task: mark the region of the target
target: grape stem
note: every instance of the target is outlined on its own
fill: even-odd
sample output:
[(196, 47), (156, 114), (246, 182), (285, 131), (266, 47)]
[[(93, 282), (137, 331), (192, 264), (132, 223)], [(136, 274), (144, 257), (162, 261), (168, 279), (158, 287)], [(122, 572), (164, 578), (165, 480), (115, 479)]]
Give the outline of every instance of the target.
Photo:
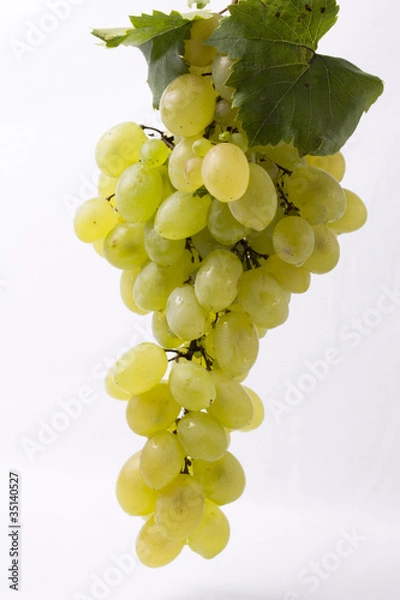
[(169, 359), (168, 358), (168, 362), (177, 361), (181, 358), (185, 358), (187, 360), (192, 360), (194, 355), (197, 353), (200, 353), (205, 363), (207, 371), (211, 371), (213, 366), (213, 360), (207, 353), (205, 349), (202, 344), (202, 338), (191, 341), (189, 347), (183, 350), (177, 349), (164, 349), (165, 353), (171, 352), (177, 355)]
[[(225, 8), (218, 13), (222, 15), (224, 14), (224, 13), (228, 11), (228, 7)], [(232, 0), (231, 2), (231, 6), (232, 5), (238, 4), (238, 0)]]
[(269, 255), (259, 253), (253, 249), (248, 241), (244, 237), (234, 245), (231, 250), (234, 253), (240, 258), (243, 263), (244, 260), (247, 271), (261, 266), (260, 263), (259, 258), (267, 259)]
[(299, 212), (299, 210), (289, 199), (284, 189), (283, 183), (276, 182), (276, 186), (278, 190), (281, 202), (281, 206), (284, 208), (286, 215), (289, 211), (294, 210)]
[(138, 125), (144, 130), (149, 130), (157, 133), (160, 135), (161, 139), (170, 149), (174, 149), (173, 137), (171, 136), (167, 136), (164, 132), (157, 128), (150, 126), (145, 125), (143, 124)]

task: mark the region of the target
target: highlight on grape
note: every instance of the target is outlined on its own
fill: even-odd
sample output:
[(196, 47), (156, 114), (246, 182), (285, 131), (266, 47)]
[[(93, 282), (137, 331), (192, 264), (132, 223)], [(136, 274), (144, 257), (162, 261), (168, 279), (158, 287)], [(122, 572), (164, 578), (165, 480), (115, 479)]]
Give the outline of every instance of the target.
[[(271, 330), (287, 322), (291, 296), (308, 291), (312, 276), (330, 272), (340, 260), (339, 236), (363, 227), (368, 211), (358, 194), (342, 186), (346, 163), (340, 150), (327, 154), (325, 144), (332, 148), (327, 125), (318, 152), (305, 152), (310, 136), (295, 144), (303, 130), (287, 140), (287, 134), (275, 143), (263, 143), (252, 134), (242, 106), (240, 58), (221, 51), (226, 36), (217, 37), (223, 26), (226, 33), (246, 16), (246, 9), (269, 10), (260, 0), (242, 0), (224, 16), (210, 12), (186, 18), (176, 13), (132, 16), (133, 30), (105, 30), (93, 32), (111, 46), (125, 42), (140, 46), (151, 39), (154, 51), (144, 50), (149, 63), (149, 82), (164, 130), (133, 121), (118, 123), (99, 138), (95, 153), (100, 172), (97, 195), (80, 205), (74, 219), (75, 234), (121, 273), (120, 290), (124, 306), (138, 315), (152, 314), (152, 333), (157, 343), (144, 341), (127, 350), (109, 369), (104, 382), (109, 396), (126, 403), (127, 426), (145, 441), (141, 450), (128, 457), (117, 478), (116, 496), (126, 514), (145, 519), (136, 542), (137, 557), (148, 567), (162, 567), (176, 558), (185, 546), (207, 559), (215, 557), (227, 546), (231, 528), (221, 507), (238, 499), (245, 489), (245, 473), (239, 461), (229, 450), (232, 433), (254, 431), (264, 420), (264, 406), (258, 394), (243, 384), (258, 355), (260, 340)], [(314, 28), (312, 9), (322, 3), (315, 0), (297, 28)], [(337, 5), (331, 0), (329, 12), (319, 11), (319, 20), (335, 23)], [(182, 50), (178, 61), (169, 36), (172, 29), (177, 30), (177, 45)], [(160, 55), (171, 59), (161, 74), (157, 61)], [(139, 42), (133, 36), (146, 23)], [(377, 78), (363, 74), (378, 88)], [(282, 18), (291, 19), (290, 10)], [(276, 13), (265, 18), (278, 19)]]

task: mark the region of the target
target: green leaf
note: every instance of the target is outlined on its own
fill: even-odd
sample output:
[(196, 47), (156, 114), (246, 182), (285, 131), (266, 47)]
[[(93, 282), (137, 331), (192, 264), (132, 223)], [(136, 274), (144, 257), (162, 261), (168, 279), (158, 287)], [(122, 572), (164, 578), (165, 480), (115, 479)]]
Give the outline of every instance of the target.
[(179, 13), (175, 11), (168, 15), (154, 10), (152, 15), (130, 16), (134, 28), (125, 30), (118, 29), (110, 30), (94, 30), (93, 34), (105, 41), (108, 47), (115, 47), (119, 45), (131, 45), (139, 48), (145, 56), (149, 67), (148, 82), (153, 94), (153, 106), (158, 109), (161, 94), (170, 82), (180, 75), (189, 71), (189, 67), (183, 58), (184, 52), (184, 42), (190, 35), (192, 20), (184, 17)]
[(383, 91), (383, 85), (380, 79), (364, 72), (345, 60), (316, 54), (317, 42), (336, 22), (338, 7), (335, 0), (311, 0), (306, 4), (301, 0), (246, 0), (230, 7), (230, 16), (225, 18), (208, 42), (235, 61), (228, 84), (235, 88), (234, 105), (239, 107), (239, 117), (252, 145), (278, 144), (281, 140), (288, 143), (292, 140), (302, 156), (308, 154), (333, 154), (341, 148), (354, 131), (363, 113), (367, 111)]

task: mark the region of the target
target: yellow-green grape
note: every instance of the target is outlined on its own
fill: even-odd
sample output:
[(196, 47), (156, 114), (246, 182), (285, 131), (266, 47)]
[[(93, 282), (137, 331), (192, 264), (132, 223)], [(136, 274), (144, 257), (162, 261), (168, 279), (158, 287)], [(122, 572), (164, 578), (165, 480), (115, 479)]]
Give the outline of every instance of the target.
[(137, 305), (134, 298), (133, 291), (135, 282), (139, 273), (140, 273), (141, 267), (136, 267), (131, 270), (122, 271), (120, 281), (120, 294), (124, 304), (128, 308), (133, 312), (137, 314), (142, 315), (147, 314), (148, 311), (144, 310)]
[(136, 433), (143, 436), (150, 436), (160, 431), (167, 429), (175, 420), (178, 416), (181, 408), (172, 396), (167, 383), (163, 381), (144, 393), (132, 396), (128, 403), (126, 416), (129, 427)]
[(198, 136), (182, 139), (174, 148), (170, 156), (168, 164), (168, 173), (171, 183), (178, 191), (185, 192), (193, 192), (200, 187), (202, 183), (198, 185), (188, 177), (186, 170), (186, 165), (191, 158), (198, 157), (193, 150), (193, 144), (200, 139), (205, 139)]
[(240, 463), (233, 454), (227, 451), (221, 459), (212, 462), (199, 460), (193, 461), (194, 478), (198, 481), (204, 490), (206, 497), (218, 505), (223, 505), (237, 500), (242, 494), (244, 490), (246, 481), (243, 468)]
[(108, 395), (115, 399), (128, 401), (131, 398), (132, 394), (124, 390), (115, 384), (114, 373), (112, 367), (108, 372), (105, 379), (105, 389)]
[(100, 257), (104, 258), (103, 247), (104, 242), (104, 238), (100, 238), (96, 240), (95, 239), (92, 243), (92, 246), (96, 252)]
[(339, 182), (341, 182), (344, 176), (346, 168), (346, 165), (344, 157), (341, 152), (337, 152), (336, 154), (328, 156), (312, 156), (310, 155), (306, 156), (307, 163), (311, 166), (317, 167), (326, 171), (334, 177)]
[(365, 205), (358, 195), (351, 191), (344, 188), (344, 192), (346, 196), (347, 204), (345, 212), (339, 219), (328, 224), (330, 228), (336, 235), (344, 233), (349, 233), (355, 231), (363, 226), (367, 219), (367, 209)]
[(192, 156), (187, 162), (185, 168), (185, 176), (187, 180), (190, 184), (194, 190), (196, 190), (203, 185), (202, 174), (202, 165), (203, 159), (197, 156)]
[(205, 497), (203, 489), (199, 483), (193, 476), (185, 474), (179, 474), (168, 486), (160, 491), (156, 503), (155, 518), (155, 522), (164, 536), (170, 539), (177, 540), (185, 539), (192, 534), (200, 522), (203, 515), (205, 504)]
[(221, 249), (217, 249), (208, 254), (198, 269), (194, 288), (197, 299), (201, 305), (213, 312), (218, 312), (227, 307), (233, 302), (236, 297), (239, 287), (239, 282), (243, 272), (242, 264), (239, 258), (230, 251)]
[(156, 433), (149, 437), (142, 450), (140, 458), (140, 469), (144, 482), (152, 489), (159, 490), (168, 485), (180, 472), (184, 465), (185, 453), (175, 434), (165, 430)]
[(178, 191), (164, 201), (159, 208), (155, 220), (155, 229), (161, 236), (167, 239), (176, 240), (184, 239), (193, 235), (200, 231), (206, 226), (208, 213), (211, 202), (210, 195), (199, 196), (188, 193)]
[(164, 201), (176, 191), (174, 187), (172, 186), (168, 173), (168, 169), (166, 165), (163, 165), (157, 169), (160, 173), (162, 178), (162, 201)]
[(226, 84), (228, 79), (231, 74), (231, 70), (233, 63), (226, 55), (216, 54), (212, 66), (212, 76), (216, 90), (221, 97), (226, 101), (230, 103), (232, 102), (233, 95), (234, 89)]
[(169, 329), (168, 324), (166, 317), (165, 311), (157, 311), (153, 313), (152, 320), (152, 331), (153, 335), (156, 340), (162, 347), (166, 348), (173, 349), (177, 348), (183, 344), (182, 340), (173, 334), (173, 332)]
[(169, 295), (177, 286), (182, 285), (185, 279), (185, 273), (181, 263), (177, 262), (169, 266), (163, 267), (151, 261), (139, 272), (134, 285), (133, 292), (134, 299), (138, 306), (144, 310), (149, 311), (157, 311), (165, 309)]
[(169, 327), (177, 336), (184, 340), (189, 341), (200, 337), (209, 331), (210, 327), (209, 311), (200, 305), (197, 299), (192, 285), (186, 284), (176, 288), (170, 295), (167, 302), (166, 315)]
[(313, 273), (322, 274), (329, 272), (337, 265), (340, 257), (340, 247), (336, 235), (327, 224), (321, 224), (313, 227), (315, 238), (315, 245), (313, 253), (310, 256), (304, 263), (304, 267)]
[(243, 132), (233, 132), (231, 136), (231, 140), (233, 144), (237, 145), (243, 152), (247, 152), (249, 148), (248, 140), (247, 135)]
[(229, 203), (229, 207), (231, 212), (236, 219), (245, 226), (253, 229), (257, 231), (262, 231), (271, 222), (275, 215), (277, 207), (277, 199), (276, 190), (273, 181), (266, 171), (256, 164), (250, 162), (249, 166), (250, 172), (249, 184), (244, 194), (239, 199)]
[(269, 225), (261, 232), (251, 231), (248, 236), (246, 236), (253, 250), (254, 250), (262, 255), (271, 255), (275, 253), (272, 237), (276, 225), (281, 219), (285, 217), (284, 209), (278, 205), (276, 213), (273, 219)]
[(295, 266), (283, 261), (277, 254), (272, 254), (263, 265), (265, 272), (274, 277), (282, 288), (284, 290), (291, 293), (304, 293), (309, 289), (311, 281), (310, 271), (302, 266), (298, 267)]
[(199, 459), (209, 461), (213, 461), (221, 458), (226, 451), (228, 446), (228, 440), (225, 429), (221, 423), (211, 415), (204, 412), (191, 412), (178, 421), (177, 433), (179, 441), (187, 455), (194, 459)]
[(204, 43), (212, 34), (218, 25), (219, 19), (221, 18), (219, 14), (215, 14), (209, 18), (201, 19), (194, 21), (190, 33), (190, 39), (185, 40), (185, 50), (184, 57), (185, 61), (194, 66), (199, 67), (204, 67), (211, 64), (217, 50), (212, 46), (204, 44)]
[(136, 542), (136, 553), (141, 563), (150, 568), (158, 568), (166, 565), (172, 562), (179, 555), (185, 544), (185, 539), (177, 540), (169, 539), (163, 536), (160, 529), (155, 523), (154, 517), (150, 517), (144, 524), (139, 532)]
[(160, 101), (160, 116), (162, 121), (165, 126), (173, 135), (185, 137), (190, 137), (201, 133), (212, 122), (214, 113), (216, 97), (215, 92), (210, 83), (203, 78), (194, 74), (189, 73), (180, 76), (174, 80), (167, 86), (162, 95)]
[(159, 139), (149, 139), (144, 142), (141, 148), (140, 153), (140, 159), (143, 164), (148, 168), (152, 169), (158, 167), (162, 165), (167, 161), (170, 151), (168, 147), (163, 140)]
[(168, 362), (166, 354), (162, 348), (154, 343), (147, 342), (143, 342), (129, 350), (122, 355), (112, 368), (116, 385), (126, 391), (132, 394), (140, 394), (147, 391), (156, 386), (166, 372)]
[(117, 499), (122, 509), (130, 515), (137, 516), (149, 515), (155, 511), (157, 492), (146, 484), (144, 480), (139, 467), (140, 463), (141, 452), (137, 452), (126, 461), (121, 470), (118, 476), (116, 486), (116, 493)]
[(238, 298), (244, 310), (256, 324), (264, 328), (269, 329), (279, 326), (286, 321), (289, 311), (287, 293), (283, 290), (274, 277), (268, 274), (264, 268), (260, 267), (244, 273), (238, 295)]
[(307, 166), (296, 169), (286, 182), (286, 191), (290, 200), (300, 211), (300, 215), (312, 225), (316, 225), (325, 221), (333, 221), (338, 219), (344, 213), (346, 206), (346, 197), (339, 183), (333, 176), (319, 168)]
[(105, 173), (100, 173), (99, 177), (98, 186), (98, 191), (100, 196), (105, 199), (115, 194), (116, 187), (118, 182), (119, 177), (110, 177), (104, 174)]
[(243, 225), (236, 220), (229, 208), (228, 204), (215, 199), (213, 198), (208, 216), (208, 227), (209, 231), (215, 240), (224, 245), (233, 245), (248, 234), (250, 232), (250, 228)]
[(188, 410), (197, 411), (207, 408), (214, 401), (216, 394), (216, 387), (211, 373), (195, 362), (184, 359), (173, 365), (169, 375), (169, 388), (172, 395), (178, 404)]
[(161, 266), (168, 266), (177, 262), (183, 255), (185, 248), (185, 239), (179, 240), (170, 240), (163, 237), (154, 229), (154, 222), (148, 222), (145, 227), (144, 234), (144, 245), (149, 258)]
[(162, 200), (162, 179), (158, 170), (154, 169), (150, 169), (140, 162), (127, 168), (120, 177), (116, 190), (116, 206), (121, 216), (127, 221), (137, 223), (146, 221), (152, 217)]
[(227, 202), (239, 199), (245, 193), (249, 183), (250, 173), (249, 164), (243, 151), (238, 147), (231, 143), (222, 143), (216, 145), (208, 152), (203, 160), (202, 169), (202, 175), (204, 184), (210, 194), (222, 202)]
[[(201, 231), (190, 238), (195, 248), (200, 254), (203, 259), (213, 250), (220, 246), (211, 234), (209, 228), (207, 227)], [(213, 204), (212, 203), (210, 211), (211, 213)]]
[(104, 256), (108, 262), (117, 268), (125, 270), (131, 270), (143, 264), (148, 257), (144, 247), (143, 239), (144, 227), (144, 223), (120, 223), (109, 232), (104, 241), (103, 248)]
[(103, 173), (110, 177), (119, 177), (127, 167), (139, 161), (140, 153), (140, 148), (147, 139), (146, 135), (141, 127), (135, 123), (130, 122), (126, 122), (117, 125), (108, 130), (100, 139), (96, 147), (96, 159), (98, 166)]
[(82, 241), (88, 243), (93, 242), (98, 239), (103, 238), (118, 224), (118, 217), (109, 202), (103, 198), (94, 198), (84, 202), (78, 209), (74, 218), (74, 230), (77, 237)]
[(188, 539), (188, 544), (191, 550), (197, 553), (207, 560), (213, 558), (223, 551), (227, 545), (230, 537), (230, 526), (227, 518), (220, 508), (214, 503), (206, 499), (203, 516), (198, 526)]
[(192, 152), (197, 156), (201, 158), (203, 158), (212, 147), (212, 143), (206, 138), (202, 137), (197, 139), (192, 143)]
[(248, 315), (242, 312), (230, 312), (219, 318), (215, 328), (214, 338), (215, 356), (222, 370), (227, 374), (233, 377), (239, 377), (246, 374), (254, 364), (257, 357), (259, 346), (259, 342), (257, 332), (254, 324)]
[(246, 386), (243, 386), (250, 398), (252, 402), (253, 406), (253, 417), (251, 421), (247, 426), (240, 429), (240, 431), (245, 432), (251, 431), (256, 429), (263, 423), (265, 414), (264, 406), (262, 401), (260, 397), (250, 388)]
[(214, 117), (217, 122), (218, 123), (227, 127), (233, 127), (237, 125), (238, 109), (234, 107), (228, 102), (223, 99), (218, 101), (215, 109), (215, 113)]
[(253, 418), (253, 404), (248, 394), (245, 389), (239, 382), (219, 371), (215, 369), (213, 376), (216, 387), (216, 397), (212, 405), (208, 408), (208, 412), (218, 419), (227, 429), (232, 430), (241, 429), (250, 424)]
[(265, 146), (258, 146), (252, 149), (260, 153), (277, 165), (286, 169), (292, 171), (300, 166), (307, 164), (305, 159), (300, 159), (297, 148), (296, 149), (292, 142), (288, 144), (281, 141), (278, 145), (274, 146), (269, 144)]
[(314, 250), (314, 233), (312, 227), (304, 218), (296, 216), (288, 216), (280, 220), (274, 228), (273, 237), (273, 243), (276, 254), (285, 262), (297, 266), (301, 266)]

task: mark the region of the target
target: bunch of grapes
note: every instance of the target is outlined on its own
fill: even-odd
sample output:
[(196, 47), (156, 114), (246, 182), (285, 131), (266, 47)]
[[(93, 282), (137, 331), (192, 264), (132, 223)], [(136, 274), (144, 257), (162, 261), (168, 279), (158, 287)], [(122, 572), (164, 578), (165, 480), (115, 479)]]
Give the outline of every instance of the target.
[(250, 431), (263, 423), (264, 409), (258, 394), (242, 384), (256, 360), (261, 337), (287, 320), (291, 295), (307, 291), (312, 273), (325, 273), (334, 268), (339, 259), (338, 234), (357, 230), (366, 220), (366, 208), (358, 196), (340, 185), (345, 169), (343, 155), (300, 157), (293, 144), (250, 147), (232, 100), (232, 90), (226, 84), (232, 65), (228, 58), (204, 43), (218, 23), (219, 16), (194, 22), (184, 55), (191, 71), (175, 79), (166, 88), (160, 101), (160, 117), (167, 131), (156, 138), (151, 128), (130, 122), (117, 125), (102, 135), (95, 152), (100, 171), (99, 196), (84, 203), (78, 210), (74, 221), (77, 238), (92, 245), (112, 265), (121, 270), (121, 296), (127, 308), (138, 314), (152, 313), (153, 334), (158, 343), (144, 342), (126, 352), (110, 370), (105, 380), (108, 395), (127, 402), (127, 423), (134, 433), (147, 438), (142, 450), (126, 460), (117, 480), (117, 499), (126, 513), (146, 518), (137, 541), (137, 555), (146, 566), (159, 567), (172, 561), (186, 545), (207, 559), (224, 550), (229, 538), (229, 524), (220, 506), (238, 499), (245, 488), (245, 474), (238, 460), (228, 451), (231, 431)]

